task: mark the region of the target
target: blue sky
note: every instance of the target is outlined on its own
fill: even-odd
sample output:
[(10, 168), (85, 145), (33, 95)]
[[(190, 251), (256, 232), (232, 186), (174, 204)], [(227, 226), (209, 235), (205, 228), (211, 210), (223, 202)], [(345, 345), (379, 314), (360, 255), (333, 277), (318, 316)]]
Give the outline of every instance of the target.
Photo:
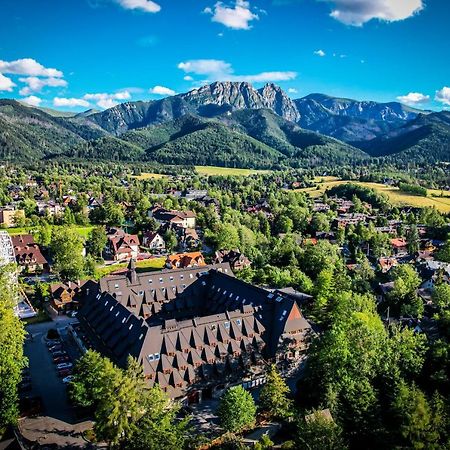
[(24, 99), (31, 104), (68, 110), (83, 110), (89, 107), (105, 108), (126, 100), (154, 99), (177, 92), (184, 92), (213, 80), (248, 80), (258, 88), (266, 82), (275, 82), (296, 98), (316, 91), (336, 96), (391, 102), (399, 98), (406, 103), (423, 108), (441, 109), (450, 107), (450, 36), (447, 30), (450, 5), (448, 0), (156, 0), (2, 0), (0, 8), (0, 97)]

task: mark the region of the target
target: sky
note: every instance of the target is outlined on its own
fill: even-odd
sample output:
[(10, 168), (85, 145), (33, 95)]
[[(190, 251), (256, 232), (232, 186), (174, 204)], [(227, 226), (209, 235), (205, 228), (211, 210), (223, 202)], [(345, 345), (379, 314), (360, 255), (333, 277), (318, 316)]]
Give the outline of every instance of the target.
[(123, 101), (156, 99), (187, 91), (213, 81), (248, 81), (258, 88), (270, 81), (279, 85), (295, 99), (316, 92), (359, 100), (398, 101), (420, 108), (438, 110), (450, 108), (450, 34), (448, 30), (450, 0), (133, 0), (0, 0), (0, 97), (20, 99), (32, 105), (66, 110), (105, 109)]

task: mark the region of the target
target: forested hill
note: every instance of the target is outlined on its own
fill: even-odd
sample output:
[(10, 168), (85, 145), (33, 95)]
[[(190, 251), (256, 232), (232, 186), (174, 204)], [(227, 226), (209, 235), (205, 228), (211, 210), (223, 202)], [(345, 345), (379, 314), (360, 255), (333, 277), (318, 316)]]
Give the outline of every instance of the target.
[(124, 103), (101, 112), (89, 110), (84, 113), (72, 114), (47, 109), (30, 107), (13, 100), (0, 100), (0, 159), (9, 160), (39, 159), (58, 156), (115, 160), (155, 160), (163, 163), (204, 164), (262, 167), (291, 166), (295, 167), (356, 162), (372, 157), (406, 158), (413, 162), (450, 161), (448, 112), (434, 113), (424, 112), (396, 103), (361, 102), (315, 94), (294, 101), (280, 88), (271, 83), (257, 90), (248, 83), (218, 82), (188, 92), (159, 100)]

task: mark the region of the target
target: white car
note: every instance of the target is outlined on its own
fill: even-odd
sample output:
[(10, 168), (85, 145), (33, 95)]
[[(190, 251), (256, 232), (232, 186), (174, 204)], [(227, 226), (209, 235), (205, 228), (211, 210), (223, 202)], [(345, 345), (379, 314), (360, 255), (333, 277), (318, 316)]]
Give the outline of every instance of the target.
[(71, 382), (74, 378), (74, 376), (72, 375), (70, 375), (66, 377), (62, 380), (64, 384), (67, 384)]
[(56, 367), (58, 370), (72, 368), (73, 366), (73, 364), (68, 362), (64, 362), (66, 363), (61, 363), (56, 366)]

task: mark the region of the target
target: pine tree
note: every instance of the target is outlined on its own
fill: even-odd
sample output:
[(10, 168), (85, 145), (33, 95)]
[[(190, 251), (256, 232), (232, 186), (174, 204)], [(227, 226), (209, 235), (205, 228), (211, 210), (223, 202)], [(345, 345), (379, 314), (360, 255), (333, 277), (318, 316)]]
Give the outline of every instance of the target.
[(267, 381), (261, 391), (259, 399), (261, 410), (265, 412), (270, 416), (274, 418), (285, 418), (291, 415), (292, 402), (286, 397), (290, 390), (282, 378), (275, 365), (271, 365), (266, 376)]

